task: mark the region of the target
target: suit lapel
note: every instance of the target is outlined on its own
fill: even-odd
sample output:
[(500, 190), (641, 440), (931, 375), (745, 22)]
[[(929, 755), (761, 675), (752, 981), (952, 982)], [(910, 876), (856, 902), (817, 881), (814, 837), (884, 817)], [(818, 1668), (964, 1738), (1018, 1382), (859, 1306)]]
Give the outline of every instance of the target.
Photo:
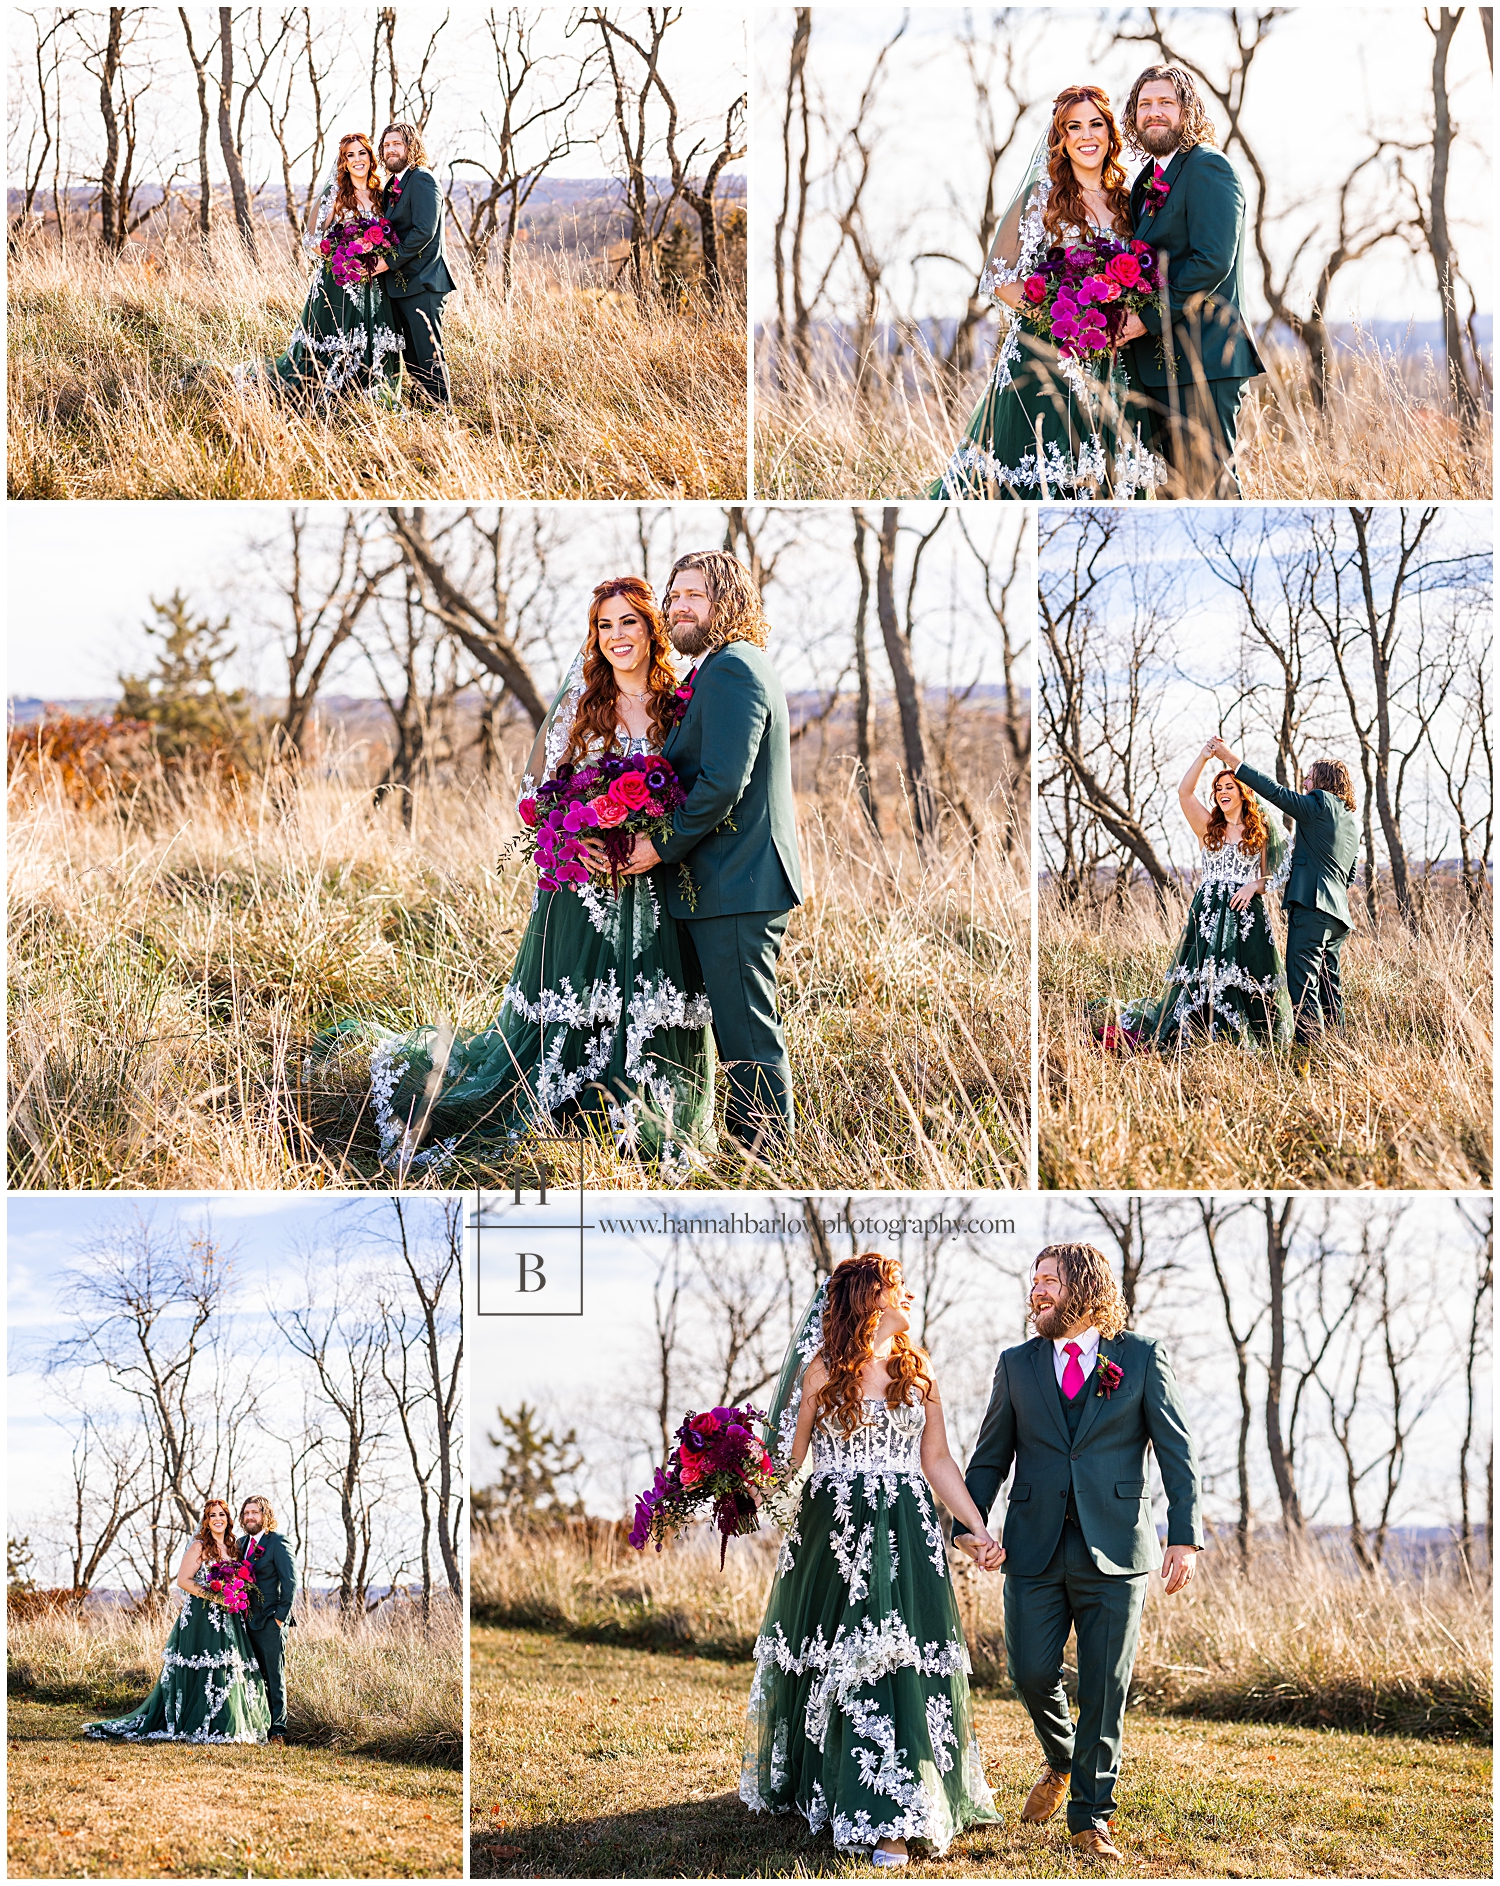
[[(1186, 152), (1178, 149), (1164, 170), (1164, 180), (1169, 190), (1175, 183), (1187, 156)], [(1146, 230), (1154, 220), (1160, 209), (1166, 207), (1164, 202), (1159, 205), (1152, 204), (1140, 226), (1140, 234), (1143, 239)], [(1151, 175), (1154, 175), (1155, 166), (1153, 162)], [(1142, 187), (1144, 198), (1144, 181)]]
[(1100, 1412), (1108, 1403), (1108, 1399), (1100, 1391), (1097, 1380), (1097, 1362), (1106, 1359), (1119, 1362), (1119, 1358), (1108, 1354), (1108, 1344), (1102, 1338), (1097, 1353), (1096, 1369), (1090, 1377), (1086, 1405), (1080, 1419), (1080, 1423), (1072, 1443), (1074, 1450), (1080, 1447), (1099, 1418)]
[(1063, 1415), (1053, 1360), (1052, 1344), (1049, 1340), (1039, 1337), (1033, 1340), (1033, 1362), (1039, 1391), (1065, 1451), (1072, 1447)]
[[(669, 731), (661, 750), (662, 757), (667, 757), (670, 749), (685, 723), (687, 716), (692, 710), (691, 699), (681, 718), (677, 720)], [(691, 671), (695, 693), (704, 670), (708, 664), (720, 650), (716, 647), (695, 663)]]

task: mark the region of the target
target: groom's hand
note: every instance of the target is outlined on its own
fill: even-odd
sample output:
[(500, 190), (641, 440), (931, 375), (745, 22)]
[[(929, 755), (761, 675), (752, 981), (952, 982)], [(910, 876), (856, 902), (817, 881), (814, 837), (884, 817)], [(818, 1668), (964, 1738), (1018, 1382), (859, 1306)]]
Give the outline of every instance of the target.
[(1122, 345), (1145, 336), (1147, 332), (1137, 313), (1131, 312), (1122, 326), (1117, 341)]
[(1166, 1548), (1161, 1569), (1165, 1595), (1173, 1595), (1187, 1586), (1194, 1575), (1197, 1551), (1193, 1546), (1170, 1545)]
[(661, 861), (660, 855), (651, 840), (638, 833), (634, 840), (631, 854), (623, 869), (624, 875), (638, 875), (650, 870)]

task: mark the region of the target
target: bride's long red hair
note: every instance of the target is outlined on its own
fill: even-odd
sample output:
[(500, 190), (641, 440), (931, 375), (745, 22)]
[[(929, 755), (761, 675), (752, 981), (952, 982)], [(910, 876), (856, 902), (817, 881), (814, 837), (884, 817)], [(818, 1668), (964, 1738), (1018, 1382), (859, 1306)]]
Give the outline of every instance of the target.
[(379, 161), (370, 138), (365, 134), (357, 132), (346, 135), (340, 139), (336, 160), (336, 188), (332, 212), (335, 217), (344, 212), (352, 212), (359, 209), (353, 178), (348, 168), (347, 157), (349, 147), (357, 145), (362, 146), (368, 154), (371, 166), (366, 182), (366, 188), (378, 201), (382, 186)]
[(1089, 220), (1080, 185), (1065, 146), (1065, 122), (1076, 106), (1085, 102), (1095, 105), (1106, 124), (1108, 141), (1100, 184), (1110, 206), (1115, 233), (1129, 238), (1133, 232), (1127, 179), (1119, 160), (1125, 146), (1106, 92), (1098, 86), (1086, 85), (1065, 88), (1054, 101), (1052, 122), (1048, 134), (1048, 171), (1052, 186), (1043, 214), (1044, 229), (1056, 240), (1066, 224), (1087, 229)]
[(599, 624), (602, 607), (611, 597), (622, 596), (647, 625), (650, 653), (647, 686), (651, 744), (659, 750), (673, 722), (677, 678), (669, 663), (671, 644), (667, 623), (649, 584), (641, 577), (630, 575), (605, 581), (596, 587), (590, 604), (583, 667), (583, 689), (563, 759), (576, 762), (586, 751), (618, 751), (618, 688), (613, 667), (600, 648)]
[[(847, 1435), (861, 1425), (863, 1418), (861, 1372), (873, 1356), (876, 1330), (891, 1290), (900, 1290), (902, 1275), (898, 1261), (873, 1252), (844, 1259), (833, 1271), (823, 1317), (820, 1354), (829, 1376), (817, 1392), (819, 1410)], [(925, 1398), (933, 1383), (927, 1356), (903, 1332), (896, 1336), (887, 1368), (889, 1380), (884, 1399), (892, 1409), (911, 1401), (911, 1389), (918, 1388), (917, 1400)]]

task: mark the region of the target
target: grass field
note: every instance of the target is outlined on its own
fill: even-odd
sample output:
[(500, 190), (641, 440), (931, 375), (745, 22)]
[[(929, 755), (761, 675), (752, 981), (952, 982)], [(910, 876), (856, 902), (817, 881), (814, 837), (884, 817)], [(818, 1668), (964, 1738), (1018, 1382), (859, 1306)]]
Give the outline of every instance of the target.
[[(1301, 356), (1272, 355), (1273, 376), (1255, 381), (1238, 418), (1237, 463), (1243, 496), (1251, 500), (1283, 500), (1488, 498), (1492, 492), (1490, 420), (1466, 437), (1447, 412), (1440, 371), (1429, 355), (1405, 364), (1363, 336), (1351, 354), (1343, 356), (1326, 413), (1312, 409)], [(948, 408), (937, 395), (928, 362), (912, 374), (874, 372), (860, 390), (850, 378), (834, 374), (781, 389), (763, 368), (756, 387), (755, 490), (760, 499), (908, 499), (922, 495), (946, 465), (982, 392), (990, 364), (986, 356), (984, 373), (976, 374)]]
[[(836, 1857), (827, 1831), (813, 1839), (799, 1817), (753, 1817), (736, 1798), (750, 1665), (573, 1642), (545, 1633), (479, 1628), (472, 1635), (471, 1867), (474, 1877), (620, 1877), (869, 1875), (868, 1866)], [(1489, 1877), (1491, 1756), (1484, 1746), (1155, 1717), (1133, 1712), (1128, 1721), (1118, 1831), (1130, 1877)], [(932, 1877), (1069, 1877), (1111, 1870), (1072, 1852), (1059, 1820), (1039, 1829), (1021, 1825), (1018, 1811), (1038, 1767), (1037, 1743), (1020, 1704), (981, 1692), (976, 1705), (977, 1729), (1002, 1822), (961, 1836), (942, 1860), (915, 1863), (910, 1871)]]
[(113, 1746), (78, 1739), (90, 1711), (82, 1706), (25, 1702), (12, 1696), (8, 1708), (8, 1869), (10, 1878), (156, 1878), (249, 1877), (375, 1878), (462, 1877), (462, 1775), (451, 1768), (422, 1766), (304, 1746), (269, 1747)]
[[(138, 799), (79, 809), (48, 776), (13, 796), (10, 826), (11, 1184), (58, 1189), (270, 1189), (387, 1184), (369, 1104), (367, 1051), (306, 1071), (304, 1057), (319, 1029), (350, 1015), (398, 1032), (446, 1016), (461, 1030), (492, 1022), (529, 912), (530, 876), (519, 864), (495, 866), (516, 821), (509, 782), (424, 792), (411, 833), (391, 802), (374, 812), (363, 779), (312, 781), (289, 793), (267, 785), (237, 798), (201, 787), (179, 800)], [(806, 902), (795, 914), (781, 963), (780, 996), (800, 1110), (798, 1134), (770, 1171), (724, 1149), (696, 1175), (695, 1183), (946, 1190), (1025, 1185), (1029, 1139), (1028, 894), (1023, 866), (991, 830), (974, 845), (957, 836), (925, 871), (901, 834), (879, 847), (849, 803), (808, 799), (799, 806)], [(591, 1188), (648, 1188), (661, 1178), (606, 1144), (588, 1144), (586, 1177)], [(473, 1184), (495, 1168), (463, 1159), (441, 1172), (444, 1185)]]
[(1039, 1173), (1042, 1186), (1066, 1189), (1360, 1188), (1483, 1189), (1492, 1183), (1491, 937), (1481, 926), (1438, 913), (1419, 936), (1390, 919), (1377, 935), (1358, 929), (1344, 947), (1345, 1032), (1318, 1045), (1301, 1072), (1284, 1056), (1195, 1041), (1183, 1054), (1106, 1055), (1094, 1040), (1087, 1007), (1156, 993), (1176, 940), (1180, 914), (1164, 921), (1145, 905), (1103, 917), (1064, 914), (1044, 891), (1039, 914)]
[(9, 264), (9, 496), (16, 498), (245, 499), (726, 498), (746, 495), (745, 319), (740, 306), (639, 309), (632, 298), (527, 264), (508, 291), (471, 277), (446, 305), (444, 325), (454, 404), (452, 415), (390, 414), (354, 398), (322, 417), (234, 383), (233, 368), (281, 352), (300, 314), (310, 271), (305, 258), (271, 248), (254, 267), (226, 231), (205, 268), (192, 252), (117, 259), (86, 251), (62, 259), (53, 247), (18, 248)]

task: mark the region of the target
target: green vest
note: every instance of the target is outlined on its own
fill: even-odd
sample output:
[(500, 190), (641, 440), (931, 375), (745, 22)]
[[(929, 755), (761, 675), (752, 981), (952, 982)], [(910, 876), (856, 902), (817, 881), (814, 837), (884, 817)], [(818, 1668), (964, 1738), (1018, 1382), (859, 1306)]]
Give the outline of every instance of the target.
[[(1076, 1440), (1090, 1387), (1094, 1379), (1092, 1370), (1086, 1377), (1076, 1396), (1069, 1399), (1058, 1380), (1058, 1394), (1071, 1446)], [(1080, 1524), (1076, 1501), (1076, 1491), (1070, 1465), (1069, 1488), (1066, 1506), (1066, 1518), (1076, 1525)]]

